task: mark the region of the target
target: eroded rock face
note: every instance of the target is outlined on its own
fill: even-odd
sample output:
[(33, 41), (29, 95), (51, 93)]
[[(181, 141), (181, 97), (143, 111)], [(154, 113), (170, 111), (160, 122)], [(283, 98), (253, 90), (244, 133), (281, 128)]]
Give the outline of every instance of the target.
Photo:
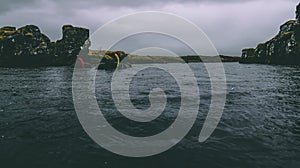
[(255, 49), (253, 48), (246, 48), (248, 49), (243, 49), (242, 52), (242, 58), (246, 58), (244, 59), (251, 57), (255, 56), (254, 55)]
[(54, 42), (53, 50), (54, 48), (55, 62), (56, 62), (60, 65), (72, 65), (75, 61), (80, 51), (82, 46), (84, 45), (86, 40), (88, 40), (89, 36), (89, 30), (84, 28), (74, 27), (70, 25), (64, 25), (62, 29), (63, 34), (63, 38), (55, 43)]
[(42, 33), (38, 27), (34, 25), (28, 25), (18, 29), (11, 27), (7, 26), (0, 29), (0, 66), (5, 67), (19, 67), (42, 66), (51, 66), (70, 65), (74, 64), (75, 61), (80, 50), (80, 48), (89, 37), (89, 30), (87, 29), (74, 27), (69, 25), (63, 27), (63, 38), (54, 43), (50, 41), (48, 37)]
[(247, 49), (243, 49), (242, 52), (241, 60), (240, 61), (244, 63), (246, 63), (254, 60), (252, 60), (254, 57), (255, 49), (253, 48), (245, 48)]
[(242, 59), (239, 61), (242, 63), (252, 63), (275, 64), (300, 64), (300, 23), (299, 21), (300, 3), (297, 7), (296, 16), (297, 20), (291, 20), (287, 22), (280, 26), (280, 30), (278, 34), (273, 38), (265, 43), (262, 43), (257, 46), (254, 53), (246, 50), (242, 52)]
[(17, 29), (13, 27), (4, 27), (0, 29), (0, 49), (1, 65), (12, 66), (18, 66), (25, 65), (23, 66), (35, 65), (49, 57), (50, 51), (49, 44), (50, 46), (50, 40), (48, 37), (41, 33), (38, 27), (33, 25), (28, 25)]
[(294, 29), (295, 33), (295, 37), (297, 41), (300, 41), (300, 4), (297, 6), (296, 15), (297, 22), (295, 26), (295, 31)]

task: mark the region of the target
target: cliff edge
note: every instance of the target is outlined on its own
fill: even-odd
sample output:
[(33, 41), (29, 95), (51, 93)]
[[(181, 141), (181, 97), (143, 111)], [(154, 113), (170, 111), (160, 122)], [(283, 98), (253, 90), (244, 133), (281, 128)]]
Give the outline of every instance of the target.
[(267, 42), (258, 44), (256, 48), (247, 48), (242, 50), (242, 55), (239, 63), (250, 63), (273, 64), (281, 64), (296, 65), (300, 65), (300, 3), (296, 10), (296, 20), (292, 20), (288, 21), (281, 26), (280, 25), (280, 30), (278, 34), (273, 38)]

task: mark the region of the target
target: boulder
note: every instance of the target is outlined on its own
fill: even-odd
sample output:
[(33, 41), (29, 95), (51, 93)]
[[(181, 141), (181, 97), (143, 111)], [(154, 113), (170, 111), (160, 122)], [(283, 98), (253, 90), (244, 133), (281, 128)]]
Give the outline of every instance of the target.
[(117, 58), (115, 56), (116, 53), (120, 60), (120, 62), (128, 55), (125, 52), (121, 51), (106, 51), (102, 59), (98, 68), (99, 69), (112, 70), (116, 69), (117, 65)]

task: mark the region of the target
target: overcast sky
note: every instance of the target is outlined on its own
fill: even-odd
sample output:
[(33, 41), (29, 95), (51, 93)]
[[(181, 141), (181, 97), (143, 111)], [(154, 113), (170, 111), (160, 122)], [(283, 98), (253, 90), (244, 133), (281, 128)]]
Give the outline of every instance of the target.
[(255, 47), (259, 42), (263, 42), (272, 38), (278, 31), (281, 24), (288, 20), (295, 18), (295, 9), (300, 0), (172, 0), (153, 0), (149, 1), (141, 0), (68, 0), (7, 0), (1, 0), (0, 13), (0, 26), (9, 25), (19, 27), (28, 24), (34, 24), (40, 27), (41, 31), (47, 35), (53, 40), (61, 39), (61, 27), (65, 24), (71, 24), (84, 27), (91, 29), (91, 33), (107, 22), (120, 16), (142, 11), (161, 11), (173, 13), (183, 17), (193, 22), (202, 29), (209, 37), (216, 47), (220, 54), (231, 55), (240, 55), (242, 47)]

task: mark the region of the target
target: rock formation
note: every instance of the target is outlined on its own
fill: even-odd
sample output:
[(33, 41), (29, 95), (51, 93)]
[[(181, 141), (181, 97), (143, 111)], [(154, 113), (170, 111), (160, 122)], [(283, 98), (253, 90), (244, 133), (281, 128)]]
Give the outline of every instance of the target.
[(281, 26), (278, 34), (273, 38), (265, 43), (261, 43), (255, 48), (251, 48), (243, 49), (241, 58), (239, 63), (251, 63), (274, 64), (295, 64), (300, 65), (300, 4), (298, 4), (296, 12), (296, 20), (292, 20), (288, 21)]
[(63, 38), (55, 43), (54, 43), (53, 47), (54, 51), (53, 54), (57, 58), (53, 61), (59, 65), (65, 65), (63, 64), (72, 65), (76, 61), (77, 55), (78, 55), (80, 51), (82, 46), (84, 45), (86, 40), (88, 40), (89, 36), (89, 29), (74, 27), (70, 25), (66, 25), (62, 27), (63, 34)]
[(68, 25), (63, 26), (63, 38), (55, 42), (51, 42), (49, 38), (41, 32), (37, 26), (33, 25), (28, 25), (18, 29), (8, 26), (0, 28), (0, 66), (5, 67), (23, 67), (46, 66), (66, 66), (73, 65), (80, 51), (81, 47), (89, 37), (89, 29), (75, 27)]
[(120, 61), (121, 62), (126, 56), (127, 58), (127, 54), (125, 52), (121, 51), (106, 51), (102, 59), (98, 68), (98, 69), (102, 69), (109, 70), (113, 69), (113, 70), (117, 68), (117, 59), (115, 55), (115, 54), (119, 57)]

